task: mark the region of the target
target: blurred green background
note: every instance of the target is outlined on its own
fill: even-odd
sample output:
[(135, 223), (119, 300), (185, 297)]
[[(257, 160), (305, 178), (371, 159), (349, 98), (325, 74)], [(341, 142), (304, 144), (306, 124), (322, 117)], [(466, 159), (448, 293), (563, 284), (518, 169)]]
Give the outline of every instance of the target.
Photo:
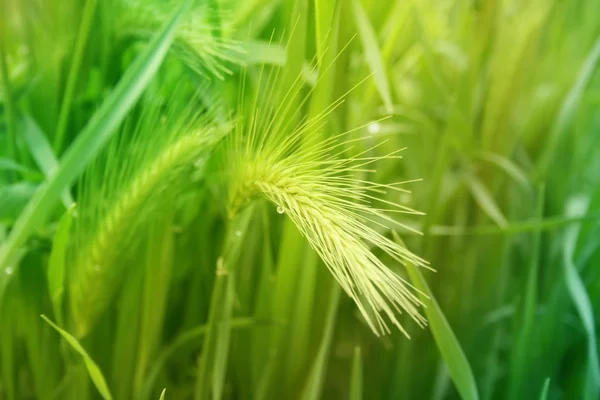
[[(94, 0), (0, 0), (0, 395), (0, 399), (158, 399), (164, 387), (167, 399), (240, 398), (273, 399), (599, 399), (600, 369), (597, 333), (600, 305), (600, 1), (596, 0), (233, 0), (178, 1)], [(424, 233), (398, 232), (409, 249), (430, 262), (436, 272), (421, 270), (437, 303), (426, 301), (430, 328), (420, 329), (408, 318), (401, 318), (412, 339), (397, 332), (377, 338), (296, 229), (267, 202), (257, 202), (242, 222), (243, 239), (233, 252), (238, 264), (236, 276), (220, 276), (216, 267), (232, 229), (222, 209), (226, 199), (204, 176), (202, 188), (185, 192), (194, 200), (182, 206), (172, 199), (149, 211), (151, 226), (125, 221), (114, 241), (127, 243), (129, 253), (115, 258), (125, 272), (114, 278), (114, 294), (90, 289), (88, 301), (102, 310), (89, 332), (77, 338), (89, 355), (83, 358), (39, 315), (43, 313), (73, 335), (77, 322), (68, 311), (69, 295), (62, 278), (64, 248), (73, 248), (68, 220), (94, 202), (97, 210), (111, 206), (97, 182), (88, 186), (76, 177), (118, 165), (105, 163), (116, 142), (134, 134), (148, 104), (161, 109), (172, 103), (199, 111), (218, 102), (225, 117), (238, 110), (240, 85), (248, 84), (241, 96), (251, 100), (261, 91), (257, 73), (263, 67), (306, 78), (307, 103), (290, 104), (302, 118), (316, 115), (347, 92), (344, 102), (332, 112), (322, 130), (328, 135), (351, 130), (352, 137), (370, 137), (366, 146), (374, 157), (407, 147), (402, 159), (381, 160), (369, 180), (385, 183), (424, 179), (409, 185), (411, 193), (387, 193), (385, 199), (425, 212), (426, 216), (398, 216), (398, 220)], [(427, 291), (419, 274), (376, 252), (389, 267)]]

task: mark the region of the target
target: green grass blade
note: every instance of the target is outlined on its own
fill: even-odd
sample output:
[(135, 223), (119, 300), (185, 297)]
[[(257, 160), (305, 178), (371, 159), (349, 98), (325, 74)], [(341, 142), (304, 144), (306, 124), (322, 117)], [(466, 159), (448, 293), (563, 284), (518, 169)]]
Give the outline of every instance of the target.
[[(3, 94), (3, 103), (5, 110), (4, 114), (6, 119), (8, 142), (8, 155), (10, 159), (17, 161), (16, 126), (17, 122), (17, 118), (11, 86), (9, 80), (6, 52), (4, 44), (4, 38), (0, 36), (0, 90)], [(5, 32), (0, 31), (0, 35)]]
[[(597, 344), (597, 334), (595, 326), (594, 313), (593, 306), (585, 286), (574, 262), (574, 257), (577, 241), (581, 227), (577, 224), (569, 228), (566, 233), (563, 248), (563, 271), (569, 294), (580, 318), (587, 336), (588, 348), (588, 375), (586, 378), (585, 399), (597, 399), (600, 391), (600, 363)], [(587, 198), (576, 197), (570, 200), (567, 211), (567, 215), (584, 215), (587, 211), (589, 203)]]
[(499, 167), (518, 184), (525, 189), (530, 189), (530, 183), (525, 172), (521, 170), (522, 169), (509, 159), (499, 154), (487, 151), (482, 151), (475, 154), (475, 157)]
[(558, 216), (548, 217), (538, 221), (532, 220), (517, 222), (513, 222), (505, 228), (494, 225), (487, 225), (477, 226), (470, 228), (465, 228), (461, 226), (452, 226), (436, 225), (431, 228), (430, 235), (435, 236), (478, 235), (476, 236), (487, 235), (512, 235), (540, 230), (549, 230), (561, 228), (572, 224), (581, 223), (593, 223), (600, 220), (600, 211), (594, 210), (585, 215), (571, 216), (562, 215)]
[[(202, 325), (181, 333), (171, 344), (164, 348), (160, 354), (155, 359), (152, 365), (151, 371), (147, 374), (141, 399), (150, 399), (150, 393), (161, 371), (171, 356), (183, 347), (203, 337), (208, 329), (208, 325)], [(243, 328), (247, 328), (253, 326), (254, 322), (253, 318), (237, 318), (232, 320), (231, 325), (232, 329)]]
[[(449, 372), (456, 387), (463, 400), (475, 400), (479, 399), (475, 378), (469, 363), (453, 331), (421, 272), (414, 265), (407, 263), (406, 268), (410, 278), (417, 289), (429, 297), (422, 296), (422, 300), (426, 305), (425, 311), (430, 325), (432, 333), (441, 354), (448, 367)], [(402, 242), (398, 235), (394, 232), (395, 240), (402, 244)]]
[(362, 359), (360, 347), (356, 347), (354, 351), (353, 361), (352, 366), (351, 383), (350, 388), (350, 400), (361, 400), (363, 397), (363, 374)]
[(352, 5), (354, 18), (359, 34), (363, 46), (364, 56), (373, 76), (377, 88), (384, 104), (386, 108), (387, 112), (392, 112), (392, 100), (390, 87), (386, 72), (386, 68), (379, 46), (376, 34), (372, 26), (368, 16), (363, 7), (360, 0), (352, 0)]
[(550, 379), (549, 377), (545, 379), (544, 383), (540, 396), (540, 400), (548, 400), (549, 394), (550, 383)]
[(468, 178), (468, 185), (471, 193), (474, 199), (479, 206), (486, 214), (486, 215), (500, 227), (504, 228), (508, 226), (508, 223), (497, 204), (493, 196), (483, 184), (480, 180), (473, 176)]
[(159, 400), (165, 400), (166, 389), (165, 387), (161, 393)]
[(48, 281), (48, 289), (50, 296), (56, 321), (59, 325), (63, 325), (62, 304), (64, 292), (65, 278), (65, 263), (70, 231), (74, 215), (76, 211), (74, 204), (65, 213), (61, 219), (54, 237), (51, 251), (48, 263), (47, 277)]
[(67, 125), (73, 99), (75, 92), (76, 86), (86, 44), (92, 24), (97, 2), (97, 0), (86, 0), (85, 5), (81, 19), (81, 25), (77, 37), (73, 57), (68, 76), (63, 100), (61, 106), (54, 141), (54, 149), (59, 156), (62, 152), (67, 129)]
[[(46, 136), (41, 129), (31, 117), (27, 115), (24, 118), (24, 123), (23, 136), (36, 163), (47, 179), (51, 178), (58, 169), (59, 165), (58, 161)], [(67, 209), (74, 203), (74, 201), (68, 189), (66, 189), (61, 196), (63, 203)]]
[[(29, 182), (23, 181), (18, 183), (10, 184), (0, 188), (0, 221), (10, 221), (16, 219), (19, 214), (26, 206), (26, 205), (34, 195), (38, 187), (38, 185)], [(2, 269), (0, 266), (0, 272)]]
[(329, 355), (331, 351), (334, 329), (340, 297), (342, 289), (335, 281), (330, 291), (330, 297), (325, 324), (324, 330), (319, 347), (318, 352), (310, 371), (302, 396), (302, 400), (317, 400), (321, 398), (327, 367)]
[(208, 329), (204, 338), (203, 347), (198, 366), (194, 399), (199, 400), (207, 398), (212, 391), (212, 399), (220, 399), (223, 395), (232, 327), (233, 304), (235, 291), (235, 275), (242, 246), (242, 239), (246, 233), (254, 209), (253, 205), (249, 206), (230, 223), (223, 248), (222, 255), (217, 261), (216, 278), (213, 288), (208, 323)]
[(4, 158), (0, 158), (0, 170), (17, 172), (19, 173), (32, 175), (37, 178), (36, 174), (40, 174), (34, 170), (20, 164), (10, 159)]
[[(333, 25), (333, 21), (335, 10), (337, 7), (338, 1), (334, 0), (314, 0), (315, 26), (315, 36), (316, 34), (315, 42), (319, 61), (323, 59), (326, 51), (331, 51), (327, 49), (328, 34), (329, 35), (333, 34), (329, 31)], [(335, 35), (337, 35), (336, 31)]]
[(148, 243), (146, 250), (145, 262), (142, 264), (144, 268), (142, 299), (140, 306), (140, 322), (136, 369), (134, 377), (134, 398), (139, 398), (147, 371), (159, 344), (164, 326), (165, 313), (174, 266), (174, 252), (175, 240), (171, 227), (173, 223), (172, 216), (166, 217), (173, 211), (165, 210), (165, 223), (159, 223), (149, 228)]
[[(217, 271), (217, 277), (214, 285), (207, 331), (204, 340), (196, 378), (196, 387), (194, 399), (199, 400), (211, 397), (217, 399), (221, 397), (223, 388), (227, 354), (231, 329), (231, 321), (234, 279), (233, 271), (225, 271), (223, 259), (221, 257)], [(212, 396), (209, 395), (212, 387)]]
[(575, 82), (566, 97), (557, 115), (556, 119), (548, 136), (545, 147), (540, 159), (538, 166), (538, 175), (544, 176), (550, 167), (555, 155), (555, 152), (558, 148), (579, 107), (579, 104), (584, 92), (597, 69), (596, 67), (600, 60), (600, 36), (598, 36), (595, 43), (584, 62)]
[[(300, 78), (302, 73), (303, 66), (306, 58), (307, 40), (308, 4), (308, 0), (294, 0), (293, 5), (293, 11), (290, 18), (289, 25), (290, 36), (286, 48), (286, 64), (283, 69), (282, 84), (279, 96), (280, 101), (285, 102), (289, 102), (290, 109), (293, 110), (300, 104), (301, 100), (297, 95), (303, 83)], [(293, 111), (291, 117), (296, 118)]]
[(44, 315), (40, 316), (64, 338), (69, 345), (82, 357), (89, 375), (96, 388), (104, 400), (112, 400), (112, 396), (108, 387), (105, 379), (100, 369), (97, 365), (91, 358), (86, 351), (81, 345), (78, 340), (55, 324)]
[[(528, 372), (531, 361), (531, 349), (534, 344), (532, 341), (532, 331), (534, 328), (538, 299), (539, 264), (541, 240), (541, 231), (539, 230), (533, 233), (533, 239), (530, 249), (530, 257), (527, 276), (525, 284), (524, 297), (521, 302), (520, 307), (520, 312), (517, 318), (516, 324), (518, 330), (513, 343), (510, 364), (510, 369), (508, 383), (508, 398), (518, 398), (522, 396), (522, 392)], [(540, 186), (538, 190), (538, 199), (536, 207), (536, 216), (541, 219), (543, 217), (544, 203), (544, 187)]]
[[(60, 194), (67, 189), (93, 158), (101, 150), (139, 98), (145, 88), (158, 70), (173, 40), (176, 29), (183, 15), (190, 5), (190, 1), (186, 1), (170, 20), (145, 48), (128, 69), (117, 86), (97, 111), (61, 159), (59, 169), (38, 190), (16, 222), (8, 238), (0, 248), (0, 269), (4, 269), (12, 260), (19, 247), (23, 245), (37, 226), (41, 225), (53, 208)], [(0, 274), (0, 303), (9, 277), (7, 274)]]

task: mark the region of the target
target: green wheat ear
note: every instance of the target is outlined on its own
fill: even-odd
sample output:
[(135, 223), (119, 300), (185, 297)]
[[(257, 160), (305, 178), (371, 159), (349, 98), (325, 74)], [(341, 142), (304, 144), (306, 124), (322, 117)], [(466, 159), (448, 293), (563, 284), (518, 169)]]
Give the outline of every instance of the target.
[[(256, 195), (262, 195), (275, 204), (279, 213), (287, 215), (318, 254), (344, 290), (355, 302), (374, 333), (378, 335), (390, 332), (387, 321), (390, 321), (408, 336), (395, 314), (406, 311), (421, 327), (427, 322), (418, 310), (422, 304), (413, 286), (386, 267), (369, 249), (376, 246), (399, 262), (427, 267), (427, 262), (374, 229), (396, 224), (406, 229), (411, 229), (390, 218), (389, 213), (421, 214), (411, 209), (382, 199), (382, 195), (389, 191), (405, 191), (400, 183), (384, 185), (369, 181), (363, 177), (374, 171), (367, 169), (380, 160), (397, 157), (399, 150), (381, 157), (366, 156), (372, 149), (347, 157), (341, 156), (360, 139), (345, 139), (346, 133), (325, 140), (321, 131), (324, 121), (342, 100), (337, 101), (327, 110), (311, 120), (298, 120), (299, 110), (306, 99), (299, 99), (303, 85), (298, 79), (288, 91), (281, 94), (282, 85), (277, 73), (269, 75), (264, 84), (261, 72), (258, 85), (266, 98), (256, 96), (248, 117), (238, 116), (238, 124), (229, 141), (227, 164), (232, 169), (229, 184), (229, 215), (233, 215)], [(371, 202), (385, 204), (387, 209), (375, 208)], [(284, 99), (277, 104), (274, 100)]]
[(127, 124), (102, 159), (98, 160), (83, 178), (80, 187), (80, 215), (76, 225), (75, 238), (70, 254), (70, 276), (69, 283), (70, 307), (76, 332), (79, 337), (84, 336), (109, 305), (122, 279), (127, 260), (125, 256), (133, 251), (137, 242), (136, 233), (152, 220), (152, 213), (160, 213), (162, 208), (174, 206), (170, 199), (190, 186), (190, 177), (203, 168), (206, 159), (219, 141), (224, 137), (229, 128), (227, 124), (217, 125), (212, 111), (192, 111), (192, 105), (182, 111), (172, 108), (162, 115), (158, 106), (148, 106), (131, 132)]
[[(241, 47), (238, 42), (230, 38), (223, 29), (216, 21), (223, 20), (223, 11), (215, 11), (206, 5), (196, 1), (178, 28), (171, 51), (179, 57), (186, 65), (199, 74), (209, 78), (215, 76), (221, 79), (232, 73), (227, 66), (228, 63), (233, 65), (241, 63)], [(170, 18), (171, 14), (180, 4), (180, 0), (112, 0), (112, 6), (118, 10), (114, 25), (115, 33), (118, 39), (128, 39), (132, 38), (147, 39), (156, 31)]]

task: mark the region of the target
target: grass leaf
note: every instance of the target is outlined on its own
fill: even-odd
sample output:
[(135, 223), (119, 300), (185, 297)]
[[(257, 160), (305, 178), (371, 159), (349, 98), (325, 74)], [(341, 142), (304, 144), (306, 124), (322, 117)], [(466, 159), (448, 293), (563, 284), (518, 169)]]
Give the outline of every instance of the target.
[(330, 291), (330, 297), (326, 317), (324, 330), (316, 357), (311, 368), (302, 396), (302, 400), (316, 400), (320, 399), (325, 379), (329, 355), (331, 351), (334, 329), (341, 292), (341, 287), (334, 283)]
[[(479, 398), (475, 379), (469, 363), (451, 327), (419, 269), (407, 261), (406, 268), (409, 276), (415, 287), (429, 298), (422, 298), (426, 306), (425, 310), (432, 333), (439, 350), (448, 367), (449, 372), (456, 387), (463, 400), (476, 400)], [(400, 237), (393, 231), (396, 242), (402, 243)]]
[(10, 159), (4, 158), (0, 158), (0, 170), (8, 171), (12, 171), (22, 173), (32, 174), (33, 175), (38, 174), (36, 171), (20, 164)]
[(526, 174), (516, 164), (509, 159), (498, 154), (486, 151), (480, 151), (482, 152), (476, 153), (476, 157), (482, 160), (490, 163), (499, 167), (500, 168), (517, 183), (521, 185), (525, 190), (530, 189), (531, 186)]
[(544, 384), (542, 390), (540, 394), (540, 400), (548, 400), (550, 383), (550, 378), (546, 378), (544, 382)]
[[(516, 322), (517, 331), (514, 335), (510, 365), (508, 393), (510, 398), (517, 398), (522, 396), (523, 387), (531, 361), (529, 354), (531, 349), (534, 344), (532, 340), (532, 332), (534, 328), (535, 318), (538, 302), (538, 292), (539, 268), (541, 237), (541, 230), (536, 230), (533, 234), (532, 242), (530, 248), (530, 256), (525, 285), (524, 292)], [(545, 189), (541, 184), (538, 191), (538, 197), (535, 214), (540, 219), (543, 217)]]
[(538, 175), (542, 175), (546, 174), (551, 165), (555, 152), (558, 148), (572, 121), (579, 106), (580, 100), (585, 90), (597, 69), (596, 67), (600, 60), (600, 34), (587, 56), (572, 87), (566, 97), (559, 111), (546, 140), (546, 143), (538, 165)]
[[(59, 166), (58, 161), (46, 136), (39, 126), (36, 123), (28, 114), (24, 118), (24, 124), (23, 135), (31, 153), (38, 166), (48, 180), (57, 172)], [(66, 189), (61, 196), (63, 203), (67, 209), (74, 203), (74, 201), (68, 189)]]
[(468, 179), (468, 185), (472, 195), (476, 202), (489, 218), (493, 221), (500, 227), (504, 228), (508, 226), (508, 223), (497, 204), (493, 196), (483, 184), (480, 180), (473, 176)]
[(378, 42), (376, 34), (372, 26), (368, 16), (363, 7), (360, 0), (352, 0), (352, 5), (354, 18), (364, 50), (365, 56), (364, 56), (373, 76), (377, 88), (386, 108), (387, 112), (392, 112), (392, 101), (390, 88), (385, 66)]
[[(581, 227), (578, 225), (574, 225), (569, 228), (565, 234), (563, 249), (563, 270), (565, 279), (569, 294), (585, 330), (587, 336), (588, 348), (588, 375), (585, 380), (586, 386), (584, 393), (586, 399), (593, 399), (597, 398), (600, 390), (600, 361), (598, 353), (597, 340), (597, 334), (595, 326), (594, 312), (591, 300), (588, 294), (585, 286), (574, 262), (574, 258), (575, 250)], [(584, 215), (587, 211), (589, 204), (589, 198), (579, 196), (571, 198), (567, 206), (567, 215)]]
[(82, 357), (89, 375), (96, 388), (104, 400), (112, 400), (112, 396), (108, 387), (105, 379), (100, 369), (81, 345), (77, 339), (64, 330), (60, 328), (44, 315), (40, 316), (64, 338), (69, 345)]
[[(7, 185), (7, 186), (0, 187), (0, 221), (11, 221), (16, 218), (30, 200), (38, 188), (38, 186), (30, 182), (23, 181), (16, 183)], [(0, 279), (0, 285), (1, 283), (1, 277)], [(0, 265), (0, 270), (2, 269)]]
[(355, 347), (352, 366), (351, 384), (350, 387), (350, 400), (361, 400), (363, 397), (363, 372), (361, 351), (360, 347)]
[(69, 239), (70, 231), (74, 215), (76, 211), (74, 203), (65, 213), (61, 219), (54, 237), (48, 264), (47, 276), (48, 280), (48, 288), (56, 320), (59, 325), (63, 325), (62, 304), (64, 294), (65, 276), (65, 260)]

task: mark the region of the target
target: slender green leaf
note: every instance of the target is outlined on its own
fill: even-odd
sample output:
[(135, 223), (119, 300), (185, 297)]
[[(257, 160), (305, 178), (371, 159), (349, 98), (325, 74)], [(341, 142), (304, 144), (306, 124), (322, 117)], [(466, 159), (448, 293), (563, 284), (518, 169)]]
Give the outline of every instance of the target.
[[(150, 393), (161, 371), (171, 356), (183, 347), (203, 337), (208, 329), (208, 325), (202, 325), (181, 333), (172, 343), (165, 347), (155, 359), (149, 373), (147, 374), (141, 398), (146, 399), (150, 398)], [(253, 326), (254, 322), (253, 318), (237, 318), (232, 320), (231, 327), (234, 328), (247, 328)]]
[[(514, 336), (514, 342), (510, 362), (510, 367), (508, 387), (509, 398), (517, 398), (522, 396), (522, 392), (525, 379), (530, 368), (532, 348), (534, 344), (532, 340), (532, 331), (534, 327), (538, 300), (539, 263), (541, 240), (541, 230), (533, 232), (533, 239), (530, 248), (530, 256), (525, 285), (524, 296), (521, 302), (519, 311), (516, 322), (517, 331)], [(544, 195), (545, 191), (543, 185), (538, 188), (538, 199), (535, 214), (540, 220), (543, 216), (544, 204)]]
[(363, 47), (364, 56), (373, 76), (377, 88), (386, 108), (387, 112), (391, 113), (393, 108), (390, 88), (385, 65), (379, 46), (376, 34), (372, 26), (368, 16), (363, 7), (360, 0), (352, 0), (352, 5), (354, 18)]
[(48, 264), (47, 276), (48, 280), (48, 288), (56, 320), (59, 325), (63, 325), (62, 304), (64, 294), (66, 254), (68, 246), (70, 231), (74, 215), (76, 211), (74, 203), (65, 213), (61, 219), (54, 237)]
[(34, 170), (20, 164), (10, 159), (4, 158), (0, 158), (0, 170), (19, 172), (19, 173), (35, 175), (35, 174), (39, 174)]
[(331, 351), (333, 335), (335, 327), (335, 323), (341, 292), (341, 288), (337, 283), (333, 283), (330, 293), (330, 298), (326, 318), (324, 330), (319, 347), (318, 352), (310, 371), (302, 395), (302, 400), (316, 400), (321, 398), (327, 367), (329, 355)]
[(493, 196), (483, 184), (481, 181), (474, 176), (468, 177), (468, 185), (473, 197), (479, 206), (486, 214), (486, 215), (500, 227), (505, 228), (508, 226), (508, 222), (500, 210)]
[[(282, 46), (278, 44), (259, 40), (251, 40), (244, 42), (243, 47), (245, 51), (243, 60), (247, 65), (262, 64), (262, 63), (277, 66), (285, 66), (287, 63), (287, 56), (286, 49)], [(314, 86), (317, 81), (317, 76), (316, 72), (308, 63), (304, 62), (302, 66), (302, 78), (310, 85)]]
[(204, 339), (202, 353), (199, 360), (194, 397), (197, 400), (205, 399), (212, 390), (212, 399), (220, 399), (223, 394), (232, 326), (233, 304), (235, 289), (235, 275), (241, 250), (242, 239), (247, 231), (254, 207), (249, 206), (231, 222), (225, 240), (221, 257), (217, 260), (216, 278), (213, 288), (209, 315), (208, 330)]
[(208, 330), (205, 337), (196, 377), (196, 387), (194, 399), (199, 400), (208, 398), (212, 388), (212, 398), (220, 399), (222, 393), (231, 326), (231, 321), (234, 279), (233, 272), (225, 270), (224, 261), (220, 257), (217, 269), (217, 277), (214, 285), (208, 324)]
[(24, 181), (0, 187), (0, 221), (13, 221), (26, 206), (36, 191), (39, 186), (29, 182)]
[[(574, 262), (574, 256), (578, 238), (581, 228), (579, 225), (571, 225), (565, 234), (563, 249), (563, 270), (568, 291), (574, 304), (587, 336), (588, 346), (588, 360), (585, 394), (585, 399), (597, 399), (600, 392), (600, 362), (597, 343), (597, 337), (593, 306), (585, 286)], [(580, 196), (570, 199), (568, 204), (566, 214), (572, 216), (581, 215), (585, 215), (589, 206), (589, 198)]]
[(363, 397), (363, 373), (361, 352), (360, 347), (355, 347), (352, 366), (351, 384), (350, 387), (350, 400), (361, 400)]
[(64, 141), (66, 136), (68, 120), (75, 91), (81, 65), (96, 8), (97, 0), (86, 0), (81, 19), (81, 24), (78, 33), (72, 60), (68, 76), (64, 95), (59, 114), (58, 122), (54, 140), (54, 149), (59, 156), (62, 152)]
[(165, 387), (161, 393), (159, 400), (165, 400), (166, 389)]
[(81, 345), (77, 339), (64, 330), (60, 328), (44, 315), (40, 316), (60, 334), (75, 351), (80, 354), (84, 362), (89, 375), (92, 381), (103, 399), (107, 400), (111, 400), (112, 396), (108, 387), (105, 379), (100, 369)]
[(564, 215), (545, 218), (541, 220), (531, 220), (519, 222), (513, 222), (505, 228), (494, 225), (476, 226), (471, 228), (467, 228), (460, 226), (443, 226), (439, 225), (431, 227), (431, 235), (436, 236), (473, 235), (511, 235), (539, 230), (549, 230), (561, 228), (572, 224), (581, 223), (593, 223), (600, 220), (600, 210), (594, 210), (585, 215), (573, 216), (566, 216)]
[[(30, 116), (26, 115), (24, 118), (24, 124), (23, 135), (31, 153), (38, 166), (48, 180), (55, 174), (58, 169), (59, 164), (46, 135), (42, 131), (40, 127), (36, 123)], [(75, 202), (72, 197), (67, 187), (61, 196), (63, 203), (67, 209)]]
[[(332, 33), (331, 30), (335, 23), (334, 20), (334, 14), (339, 2), (336, 0), (314, 0), (315, 26), (316, 44), (319, 60), (322, 60), (326, 52), (331, 50), (327, 50), (327, 43), (332, 41), (329, 37)], [(337, 32), (335, 34), (337, 37)]]
[(542, 390), (540, 394), (540, 400), (548, 400), (549, 395), (550, 379), (549, 377), (545, 379), (544, 384)]
[(600, 60), (600, 34), (585, 60), (573, 85), (565, 98), (546, 141), (546, 145), (540, 159), (538, 166), (538, 175), (545, 175), (550, 167), (554, 156), (555, 151), (559, 148), (561, 142), (566, 134), (567, 130), (571, 123), (579, 106), (580, 100), (592, 77), (597, 70), (596, 67)]
[(495, 165), (499, 167), (517, 183), (521, 185), (525, 189), (530, 189), (531, 186), (527, 177), (525, 173), (514, 163), (509, 159), (498, 154), (492, 153), (493, 152), (481, 151), (483, 152), (476, 153), (475, 156), (482, 160), (490, 163)]
[(0, 31), (0, 91), (3, 95), (3, 104), (5, 108), (5, 114), (8, 138), (8, 155), (10, 159), (17, 160), (17, 127), (17, 115), (11, 85), (9, 79), (7, 61), (7, 52), (5, 48), (5, 41), (3, 37), (4, 32)]
[[(469, 363), (452, 329), (439, 305), (429, 287), (425, 279), (418, 268), (407, 262), (406, 268), (410, 278), (417, 289), (428, 297), (421, 295), (422, 299), (426, 306), (425, 310), (431, 329), (434, 338), (441, 354), (445, 361), (453, 381), (463, 400), (475, 400), (479, 398), (475, 379)], [(398, 235), (393, 232), (396, 242), (403, 243)]]

